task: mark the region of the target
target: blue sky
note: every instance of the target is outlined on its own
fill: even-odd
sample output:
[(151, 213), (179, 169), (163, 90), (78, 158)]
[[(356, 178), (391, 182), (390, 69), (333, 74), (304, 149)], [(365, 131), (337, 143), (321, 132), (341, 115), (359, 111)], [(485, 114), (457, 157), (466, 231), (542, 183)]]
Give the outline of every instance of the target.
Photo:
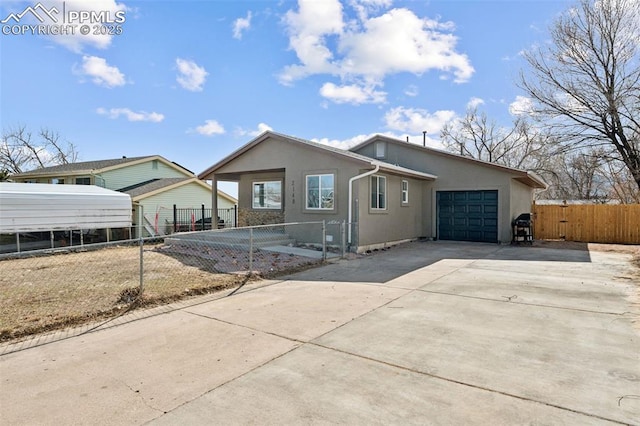
[[(40, 1), (46, 10), (104, 12), (96, 19), (77, 22), (74, 35), (33, 35), (14, 26), (38, 23), (31, 14), (5, 22), (0, 38), (0, 117), (3, 129), (24, 125), (36, 133), (42, 126), (55, 131), (77, 146), (81, 161), (158, 154), (199, 173), (267, 129), (346, 148), (378, 132), (422, 143), (422, 130), (428, 131), (429, 145), (438, 146), (438, 134), (445, 122), (463, 114), (474, 103), (500, 123), (509, 124), (514, 107), (526, 108), (527, 101), (515, 84), (523, 62), (519, 52), (548, 41), (547, 30), (554, 18), (573, 3), (566, 1), (454, 1), (331, 0), (293, 1), (130, 1), (96, 0)], [(37, 2), (1, 1), (0, 21), (36, 6)], [(106, 26), (120, 34), (79, 36), (80, 24), (87, 24), (93, 32), (97, 19), (117, 21)]]

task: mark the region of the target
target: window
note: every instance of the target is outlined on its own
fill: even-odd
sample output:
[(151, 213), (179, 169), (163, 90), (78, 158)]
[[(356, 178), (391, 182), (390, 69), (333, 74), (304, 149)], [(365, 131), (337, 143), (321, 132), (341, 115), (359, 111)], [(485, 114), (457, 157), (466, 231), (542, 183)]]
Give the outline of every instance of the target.
[(52, 178), (51, 180), (51, 184), (64, 184), (64, 179), (58, 178)]
[(385, 158), (386, 154), (386, 143), (384, 142), (380, 142), (380, 141), (375, 143), (375, 158)]
[(157, 170), (158, 168), (158, 160), (152, 160), (152, 168), (153, 170)]
[(281, 181), (267, 181), (265, 182), (253, 182), (253, 198), (252, 207), (255, 209), (281, 209), (282, 189)]
[(323, 174), (321, 175), (310, 175), (306, 176), (306, 208), (309, 209), (330, 210), (334, 208), (334, 174)]
[(371, 185), (371, 209), (379, 209), (381, 210), (386, 209), (386, 178), (382, 176), (376, 176), (372, 176), (370, 181)]
[(402, 193), (402, 202), (403, 204), (407, 204), (409, 201), (408, 197), (409, 189), (409, 185), (407, 180), (402, 180), (402, 185), (401, 189)]
[(91, 178), (89, 177), (78, 177), (80, 178), (76, 178), (75, 181), (76, 185), (91, 185)]

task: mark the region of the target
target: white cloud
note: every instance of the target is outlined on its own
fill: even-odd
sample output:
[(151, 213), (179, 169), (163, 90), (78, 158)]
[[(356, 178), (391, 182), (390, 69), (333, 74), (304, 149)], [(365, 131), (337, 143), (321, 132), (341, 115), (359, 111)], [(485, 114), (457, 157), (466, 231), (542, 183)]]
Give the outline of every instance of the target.
[(368, 17), (370, 13), (374, 13), (382, 9), (388, 8), (393, 4), (392, 0), (350, 0), (350, 4), (356, 11), (360, 20), (364, 20)]
[(424, 131), (431, 135), (438, 134), (444, 125), (456, 116), (454, 111), (446, 110), (439, 110), (432, 114), (425, 110), (419, 109), (401, 107), (397, 107), (390, 110), (386, 113), (384, 118), (387, 127), (391, 129), (416, 134), (420, 134)]
[(291, 10), (286, 13), (284, 21), (289, 37), (289, 46), (297, 55), (298, 63), (286, 66), (279, 75), (280, 83), (287, 85), (311, 75), (326, 74), (339, 77), (344, 88), (357, 84), (364, 87), (382, 86), (387, 75), (406, 72), (418, 75), (434, 70), (441, 73), (444, 78), (452, 78), (457, 84), (470, 80), (474, 70), (467, 56), (456, 51), (457, 37), (452, 34), (454, 23), (419, 17), (412, 11), (404, 8), (394, 8), (376, 17), (368, 14), (390, 7), (391, 2), (383, 0), (360, 1), (352, 0), (348, 4), (357, 11), (358, 19), (344, 23), (342, 4), (337, 0), (327, 0), (320, 2), (309, 0), (299, 0), (298, 11)]
[(533, 103), (532, 99), (527, 97), (517, 95), (515, 101), (509, 105), (509, 111), (511, 115), (517, 115), (528, 114), (533, 111)]
[(409, 137), (409, 142), (421, 145), (424, 143), (428, 146), (440, 149), (444, 149), (444, 146), (438, 138), (433, 138), (427, 135), (426, 138), (422, 133), (409, 135), (403, 134), (397, 134), (393, 132), (383, 132), (381, 133), (374, 133), (363, 135), (357, 135), (351, 138), (343, 139), (315, 138), (311, 139), (312, 141), (338, 148), (347, 150), (365, 141), (378, 134), (392, 138), (404, 141)]
[(284, 20), (289, 36), (289, 47), (295, 51), (302, 65), (288, 65), (279, 77), (282, 84), (290, 84), (294, 81), (312, 74), (337, 72), (338, 68), (330, 63), (333, 54), (326, 44), (326, 37), (333, 35), (337, 35), (342, 32), (344, 24), (342, 20), (342, 4), (337, 0), (326, 0), (321, 2), (313, 0), (299, 0), (299, 12), (289, 11), (285, 14)]
[(79, 68), (74, 65), (74, 72), (77, 74), (89, 77), (95, 84), (110, 88), (121, 86), (126, 84), (125, 76), (117, 67), (109, 65), (104, 58), (93, 56), (88, 56), (84, 55), (82, 59), (82, 64)]
[(241, 39), (243, 31), (250, 29), (251, 25), (251, 21), (252, 15), (251, 11), (249, 11), (246, 18), (239, 18), (234, 21), (233, 26), (233, 37), (236, 39)]
[(207, 136), (212, 136), (218, 134), (224, 134), (225, 130), (223, 126), (215, 120), (206, 120), (204, 124), (195, 128), (195, 132)]
[(476, 108), (481, 105), (485, 103), (486, 102), (482, 99), (477, 97), (472, 97), (467, 103), (467, 107), (468, 109), (472, 109)]
[(202, 91), (208, 73), (203, 67), (199, 66), (193, 61), (177, 58), (176, 63), (178, 70), (178, 75), (176, 79), (180, 86), (189, 91)]
[(372, 18), (363, 23), (363, 31), (346, 33), (340, 40), (340, 50), (348, 53), (341, 64), (342, 73), (364, 75), (376, 78), (383, 78), (387, 75), (402, 72), (409, 72), (419, 74), (435, 69), (446, 75), (453, 74), (454, 80), (459, 83), (469, 80), (474, 71), (466, 55), (458, 53), (454, 50), (458, 39), (447, 31), (452, 27), (452, 23), (426, 19), (421, 19), (408, 9), (393, 9), (381, 16)]
[(408, 96), (413, 97), (417, 96), (419, 93), (419, 89), (418, 87), (414, 85), (410, 85), (405, 89), (404, 94)]
[(338, 104), (347, 103), (356, 105), (366, 103), (384, 103), (386, 96), (386, 92), (376, 91), (373, 86), (367, 87), (362, 87), (356, 84), (339, 86), (329, 82), (323, 85), (320, 90), (320, 95)]
[(311, 139), (312, 141), (326, 145), (346, 150), (361, 143), (370, 138), (376, 134), (368, 134), (366, 135), (359, 135), (346, 139), (341, 140), (337, 139), (321, 138), (315, 138)]
[[(123, 3), (119, 3), (114, 0), (93, 0), (89, 1), (85, 0), (41, 0), (40, 3), (48, 10), (54, 7), (58, 10), (58, 14), (53, 14), (58, 20), (59, 24), (62, 20), (62, 14), (63, 10), (67, 12), (65, 19), (69, 19), (69, 12), (75, 11), (94, 12), (105, 20), (116, 21), (114, 20), (124, 18), (125, 22), (118, 24), (125, 28), (128, 8)], [(85, 35), (81, 34), (77, 27), (73, 34), (61, 34), (49, 36), (48, 39), (67, 48), (76, 53), (82, 53), (86, 46), (101, 49), (105, 49), (110, 46), (115, 35), (103, 34), (96, 34), (92, 31)], [(83, 23), (76, 21), (66, 22), (74, 25)], [(46, 20), (45, 24), (54, 22)], [(33, 20), (38, 24), (41, 22)]]
[(100, 115), (104, 115), (111, 119), (116, 119), (123, 115), (127, 120), (133, 122), (154, 122), (158, 123), (164, 120), (165, 116), (162, 114), (154, 112), (147, 112), (143, 111), (135, 112), (128, 108), (115, 108), (107, 109), (103, 108), (99, 108), (95, 111)]
[(254, 137), (258, 136), (266, 131), (271, 131), (274, 129), (265, 123), (262, 123), (262, 122), (258, 124), (257, 129), (253, 130), (248, 130), (240, 128), (238, 128), (233, 132), (238, 136), (249, 136)]

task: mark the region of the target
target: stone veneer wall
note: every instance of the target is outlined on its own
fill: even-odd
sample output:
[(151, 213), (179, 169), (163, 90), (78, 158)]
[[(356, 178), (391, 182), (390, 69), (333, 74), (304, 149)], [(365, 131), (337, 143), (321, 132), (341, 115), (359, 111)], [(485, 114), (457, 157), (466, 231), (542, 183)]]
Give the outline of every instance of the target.
[(251, 226), (284, 223), (284, 211), (273, 211), (269, 210), (265, 211), (255, 210), (238, 207), (238, 226), (242, 227), (245, 226)]

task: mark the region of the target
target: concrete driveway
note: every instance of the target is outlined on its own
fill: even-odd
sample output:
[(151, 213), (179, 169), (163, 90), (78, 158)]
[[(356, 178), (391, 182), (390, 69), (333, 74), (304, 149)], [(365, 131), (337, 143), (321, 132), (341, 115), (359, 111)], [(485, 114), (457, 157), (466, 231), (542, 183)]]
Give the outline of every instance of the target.
[(640, 424), (640, 276), (631, 264), (631, 255), (586, 251), (439, 242), (415, 243), (399, 246), (362, 259), (339, 262), (274, 281), (264, 281), (225, 297), (196, 300), (168, 312), (0, 357), (0, 424), (336, 424)]

